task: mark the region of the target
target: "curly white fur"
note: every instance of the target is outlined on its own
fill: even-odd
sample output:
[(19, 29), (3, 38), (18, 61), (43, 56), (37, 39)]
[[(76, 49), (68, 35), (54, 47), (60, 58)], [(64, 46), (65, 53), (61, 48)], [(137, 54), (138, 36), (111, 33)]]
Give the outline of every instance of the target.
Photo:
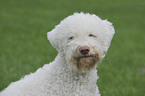
[[(12, 83), (5, 89), (0, 93), (0, 96), (100, 96), (97, 85), (96, 84), (98, 78), (97, 76), (97, 72), (96, 68), (98, 63), (101, 62), (105, 55), (110, 45), (113, 36), (115, 32), (113, 27), (111, 23), (106, 20), (101, 20), (98, 16), (89, 14), (88, 12), (87, 14), (81, 13), (76, 13), (61, 21), (60, 24), (55, 27), (52, 31), (47, 34), (49, 40), (53, 46), (55, 48), (56, 48), (59, 53), (57, 56), (54, 61), (49, 64), (45, 64), (42, 68), (39, 68), (36, 72), (26, 76), (20, 80), (16, 82)], [(89, 51), (87, 55), (87, 56), (82, 55), (79, 50), (79, 49), (84, 46), (88, 46), (89, 47)], [(91, 64), (93, 65), (95, 66), (91, 66)], [(91, 61), (94, 60), (94, 62)]]

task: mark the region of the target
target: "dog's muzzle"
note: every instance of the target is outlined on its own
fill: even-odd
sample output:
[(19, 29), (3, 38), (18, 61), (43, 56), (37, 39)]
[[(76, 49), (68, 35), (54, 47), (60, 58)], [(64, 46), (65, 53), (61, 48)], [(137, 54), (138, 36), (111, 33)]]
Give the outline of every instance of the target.
[(73, 63), (77, 68), (78, 70), (82, 71), (86, 71), (91, 69), (94, 68), (95, 64), (99, 61), (99, 55), (97, 51), (92, 54), (90, 51), (90, 48), (86, 46), (81, 47), (79, 49), (79, 53), (78, 51), (77, 56), (74, 56), (73, 59)]

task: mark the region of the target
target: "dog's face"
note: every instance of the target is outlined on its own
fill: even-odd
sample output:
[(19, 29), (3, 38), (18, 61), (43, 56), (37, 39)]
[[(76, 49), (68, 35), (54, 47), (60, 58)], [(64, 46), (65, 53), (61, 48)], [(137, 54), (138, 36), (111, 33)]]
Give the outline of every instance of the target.
[(103, 59), (110, 45), (110, 43), (115, 32), (114, 33), (114, 29), (111, 23), (106, 20), (102, 20), (98, 17), (95, 15), (86, 14), (82, 13), (75, 13), (74, 15), (70, 16), (65, 19), (50, 32), (48, 32), (48, 38), (53, 46), (53, 47), (57, 49), (58, 52), (64, 56), (67, 63), (72, 65), (76, 69), (80, 71), (86, 71), (91, 69), (94, 68), (95, 65)]

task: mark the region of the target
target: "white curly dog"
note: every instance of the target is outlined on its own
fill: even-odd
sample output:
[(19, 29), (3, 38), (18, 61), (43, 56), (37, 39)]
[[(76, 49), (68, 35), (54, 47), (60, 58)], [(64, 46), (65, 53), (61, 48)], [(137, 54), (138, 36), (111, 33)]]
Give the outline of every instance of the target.
[(98, 16), (89, 14), (90, 13), (84, 14), (86, 13), (74, 13), (73, 15), (69, 16), (60, 22), (60, 24), (55, 27), (52, 31), (47, 34), (49, 40), (54, 48), (56, 48), (58, 52), (59, 52), (54, 61), (49, 64), (45, 64), (42, 68), (39, 68), (36, 72), (26, 76), (20, 80), (16, 82), (12, 83), (5, 89), (0, 93), (0, 96), (100, 96), (97, 85), (96, 84), (98, 78), (97, 76), (97, 72), (96, 68), (98, 63), (101, 62), (105, 55), (110, 45), (113, 36), (115, 32), (113, 27), (111, 23), (106, 20), (101, 20)]

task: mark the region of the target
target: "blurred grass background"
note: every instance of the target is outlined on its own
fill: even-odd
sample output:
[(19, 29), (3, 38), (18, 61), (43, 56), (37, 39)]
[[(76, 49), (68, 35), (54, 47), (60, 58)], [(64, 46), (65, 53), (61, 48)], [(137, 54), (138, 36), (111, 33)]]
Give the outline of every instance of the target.
[(103, 19), (107, 19), (113, 23), (116, 29), (116, 33), (114, 37), (110, 48), (103, 62), (99, 65), (98, 70), (99, 77), (98, 84), (102, 96), (145, 96), (145, 1), (143, 0), (1, 0), (0, 3), (0, 90), (8, 86), (10, 82), (18, 80), (23, 76), (31, 72), (35, 72), (38, 68), (49, 62), (53, 60), (57, 54), (56, 50), (52, 47), (47, 39), (46, 33), (54, 28), (63, 18), (76, 12), (84, 12), (93, 13), (97, 15)]

